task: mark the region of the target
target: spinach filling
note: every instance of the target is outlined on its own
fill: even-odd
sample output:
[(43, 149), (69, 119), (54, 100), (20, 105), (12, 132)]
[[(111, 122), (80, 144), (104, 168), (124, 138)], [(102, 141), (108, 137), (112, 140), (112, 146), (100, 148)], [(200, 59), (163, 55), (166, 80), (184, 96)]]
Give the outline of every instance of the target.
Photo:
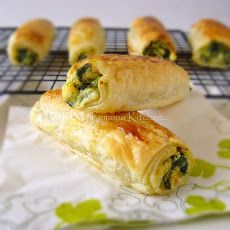
[[(74, 92), (69, 94), (67, 100), (66, 100), (69, 105), (72, 106), (83, 104), (83, 105), (90, 102), (97, 100), (99, 97), (98, 82), (101, 76), (102, 76), (95, 67), (94, 68), (91, 64), (87, 63), (80, 68), (76, 71), (76, 80), (70, 83), (69, 88), (70, 91)], [(73, 91), (73, 87), (76, 89)]]
[(91, 64), (88, 63), (86, 64), (77, 70), (76, 75), (76, 76), (80, 83), (77, 85), (76, 86), (79, 90), (83, 90), (90, 87), (91, 89), (92, 87), (96, 88), (100, 77), (103, 76), (96, 70), (95, 69)]
[(179, 146), (178, 148), (178, 152), (180, 152), (180, 155), (173, 155), (170, 157), (171, 163), (171, 167), (169, 171), (163, 176), (162, 182), (165, 189), (171, 189), (171, 179), (172, 171), (177, 168), (179, 168), (179, 170), (182, 174), (186, 174), (188, 166), (188, 163), (186, 158), (182, 152), (181, 148)]
[(151, 41), (148, 46), (147, 45), (143, 52), (143, 55), (151, 56), (155, 56), (160, 58), (169, 59), (170, 52), (166, 44), (160, 41)]
[(30, 66), (36, 63), (38, 59), (38, 55), (34, 52), (25, 48), (22, 48), (17, 50), (16, 58), (19, 63), (22, 64)]
[(77, 61), (78, 61), (82, 60), (88, 57), (87, 56), (85, 53), (82, 53), (78, 56)]
[(215, 41), (213, 41), (208, 45), (200, 49), (200, 57), (202, 60), (203, 61), (208, 63), (213, 62), (221, 64), (225, 64), (229, 65), (230, 63), (230, 49), (225, 45), (219, 42)]

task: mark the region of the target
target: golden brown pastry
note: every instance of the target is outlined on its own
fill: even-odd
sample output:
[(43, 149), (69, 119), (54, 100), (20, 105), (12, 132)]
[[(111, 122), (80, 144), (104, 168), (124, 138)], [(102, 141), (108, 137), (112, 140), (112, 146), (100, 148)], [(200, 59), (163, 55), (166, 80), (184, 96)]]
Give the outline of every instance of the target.
[(189, 77), (183, 68), (169, 61), (151, 57), (145, 56), (113, 55), (105, 54), (91, 57), (73, 65), (70, 69), (67, 75), (67, 80), (63, 88), (63, 100), (73, 107), (82, 110), (104, 113), (108, 112), (127, 111), (134, 111), (156, 107), (162, 107), (177, 102), (189, 94)]
[(104, 52), (105, 48), (105, 36), (104, 31), (100, 23), (97, 19), (93, 18), (82, 18), (74, 23), (71, 29), (68, 40), (69, 59), (69, 63), (72, 65), (78, 61), (95, 54), (99, 54)]
[(189, 35), (189, 39), (192, 49), (192, 57), (193, 61), (199, 65), (204, 66), (216, 68), (230, 68), (230, 28), (218, 21), (211, 19), (202, 19), (193, 25), (191, 31)]
[(27, 22), (19, 27), (11, 36), (9, 40), (7, 50), (9, 58), (12, 64), (19, 65), (23, 65), (30, 66), (39, 63), (48, 53), (52, 45), (55, 35), (55, 29), (52, 23), (48, 20), (38, 18), (40, 19), (34, 19)]
[(176, 60), (176, 50), (174, 42), (172, 38), (165, 28), (162, 23), (155, 18), (150, 16), (146, 17), (141, 17), (136, 19), (133, 23), (128, 34), (128, 50), (129, 54), (134, 55), (142, 55), (155, 56), (161, 58), (168, 59), (173, 61)]
[(108, 176), (117, 180), (124, 185), (130, 186), (139, 191), (148, 194), (164, 194), (172, 191), (186, 182), (191, 171), (194, 161), (192, 154), (188, 147), (170, 131), (156, 123), (148, 117), (136, 112), (130, 112), (101, 114), (82, 112), (76, 109), (72, 109), (69, 105), (63, 102), (60, 90), (53, 90), (44, 94), (32, 109), (30, 116), (31, 122), (37, 127), (46, 132), (55, 138), (62, 144), (68, 147), (72, 152), (77, 153), (80, 157), (93, 165)]

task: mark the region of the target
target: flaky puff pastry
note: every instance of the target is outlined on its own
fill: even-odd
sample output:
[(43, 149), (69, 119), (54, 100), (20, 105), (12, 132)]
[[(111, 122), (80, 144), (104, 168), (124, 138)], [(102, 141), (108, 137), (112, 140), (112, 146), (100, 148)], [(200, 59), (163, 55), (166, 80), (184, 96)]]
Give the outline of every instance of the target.
[(184, 69), (172, 62), (161, 59), (146, 56), (120, 55), (105, 54), (91, 57), (73, 65), (68, 72), (67, 76), (67, 80), (63, 88), (63, 99), (72, 106), (81, 110), (87, 111), (104, 113), (108, 112), (129, 111), (134, 111), (156, 107), (163, 107), (174, 103), (180, 100), (189, 94), (189, 79), (188, 75)]
[(100, 114), (82, 112), (76, 109), (71, 109), (69, 105), (63, 102), (60, 89), (46, 92), (34, 106), (31, 112), (30, 117), (32, 124), (51, 135), (61, 143), (69, 148), (72, 152), (77, 154), (83, 159), (95, 166), (101, 172), (125, 185), (130, 186), (139, 191), (148, 194), (163, 194), (168, 193), (174, 190), (179, 186), (185, 183), (191, 171), (194, 161), (192, 154), (188, 147), (170, 131), (156, 123), (148, 117), (136, 112), (131, 112)]
[(94, 18), (83, 18), (75, 22), (71, 28), (68, 39), (69, 61), (71, 65), (75, 63), (80, 60), (93, 55), (95, 54), (99, 54), (104, 53), (105, 47), (105, 35), (104, 30), (98, 20)]
[[(134, 55), (147, 55), (149, 54), (145, 54), (145, 51), (150, 44), (151, 43), (160, 42), (164, 44), (168, 50), (169, 53), (167, 59), (169, 59), (173, 61), (176, 60), (176, 50), (174, 42), (171, 36), (167, 31), (162, 23), (155, 18), (150, 16), (145, 16), (147, 17), (140, 17), (135, 20), (131, 26), (130, 30), (128, 34), (128, 50), (129, 54)], [(157, 48), (161, 49), (164, 47), (159, 47)], [(153, 54), (149, 56), (155, 56)]]
[(52, 45), (52, 43), (55, 37), (55, 29), (53, 24), (49, 20), (38, 18), (39, 19), (34, 19), (27, 22), (19, 27), (11, 36), (9, 40), (7, 50), (9, 58), (12, 64), (19, 65), (31, 65), (39, 63), (48, 53)]
[[(193, 25), (191, 30), (189, 34), (189, 41), (191, 45), (192, 49), (192, 57), (193, 61), (199, 65), (203, 66), (207, 66), (217, 68), (229, 68), (230, 66), (230, 28), (222, 23), (213, 19), (202, 19)], [(213, 43), (213, 42), (217, 44), (217, 43), (221, 44), (225, 46), (225, 51), (228, 52), (228, 63), (225, 63), (217, 60), (222, 56), (216, 55), (215, 51), (215, 50), (212, 49), (216, 47), (207, 47)], [(206, 46), (209, 51), (214, 52), (209, 55), (215, 55), (213, 59), (209, 61), (202, 57), (203, 48), (205, 48)]]

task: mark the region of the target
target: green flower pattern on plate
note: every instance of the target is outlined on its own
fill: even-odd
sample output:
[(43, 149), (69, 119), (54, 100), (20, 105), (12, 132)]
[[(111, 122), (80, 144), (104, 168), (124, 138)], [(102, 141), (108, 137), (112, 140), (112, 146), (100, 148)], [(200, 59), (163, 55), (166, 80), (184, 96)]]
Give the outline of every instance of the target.
[(219, 157), (226, 159), (230, 159), (230, 139), (225, 139), (221, 140), (218, 144), (219, 150), (217, 153)]
[(204, 197), (197, 195), (191, 195), (187, 197), (185, 201), (190, 207), (188, 208), (186, 208), (186, 212), (188, 215), (192, 215), (197, 214), (208, 212), (220, 212), (225, 210), (226, 208), (226, 206), (224, 202), (218, 199), (205, 199)]
[(106, 213), (102, 212), (102, 206), (100, 200), (96, 199), (89, 199), (84, 201), (83, 201), (75, 205), (70, 202), (63, 203), (56, 207), (55, 212), (56, 216), (61, 220), (56, 226), (56, 229), (60, 229), (63, 225), (67, 224), (68, 225), (77, 225), (75, 224), (84, 225), (98, 225), (96, 224), (105, 225), (112, 225), (125, 227), (129, 227), (148, 226), (148, 225), (153, 223), (153, 221), (137, 220), (125, 221), (112, 219), (108, 217)]
[(90, 199), (88, 200), (87, 200), (77, 204), (78, 205), (73, 205), (72, 203), (68, 202), (60, 204), (55, 210), (55, 213), (58, 218), (61, 219), (61, 223), (58, 224), (59, 228), (62, 224), (68, 223), (66, 224), (71, 224), (89, 222), (93, 223), (94, 222), (99, 222), (107, 219), (107, 215), (104, 213), (98, 211), (101, 211), (102, 207), (99, 200), (95, 199)]
[(208, 162), (200, 159), (196, 159), (196, 161), (195, 166), (194, 166), (192, 171), (191, 176), (196, 177), (200, 176), (204, 178), (208, 178), (214, 175), (216, 170), (216, 166), (215, 165)]
[(230, 166), (215, 164), (208, 162), (204, 160), (198, 159), (196, 159), (196, 161), (195, 165), (192, 170), (191, 175), (193, 177), (198, 177), (200, 176), (204, 178), (208, 178), (212, 177), (215, 173), (216, 172), (216, 168), (222, 168), (220, 169), (230, 170)]

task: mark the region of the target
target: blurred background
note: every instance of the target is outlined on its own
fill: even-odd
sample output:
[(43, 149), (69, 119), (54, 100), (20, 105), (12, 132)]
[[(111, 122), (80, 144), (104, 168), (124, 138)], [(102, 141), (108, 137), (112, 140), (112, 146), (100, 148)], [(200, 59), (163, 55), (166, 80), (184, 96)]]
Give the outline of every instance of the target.
[(175, 29), (177, 28), (185, 30), (189, 30), (190, 26), (196, 21), (201, 18), (208, 17), (212, 17), (219, 20), (228, 25), (230, 24), (230, 0), (148, 0), (41, 0), (37, 1), (29, 0), (0, 0), (0, 26), (16, 26), (31, 18), (38, 17), (43, 17), (48, 18), (53, 21), (56, 25), (63, 26), (68, 26), (74, 22), (78, 18), (85, 16), (91, 16), (98, 17), (104, 26), (109, 26), (128, 27), (136, 16), (153, 15), (159, 18), (168, 28)]

